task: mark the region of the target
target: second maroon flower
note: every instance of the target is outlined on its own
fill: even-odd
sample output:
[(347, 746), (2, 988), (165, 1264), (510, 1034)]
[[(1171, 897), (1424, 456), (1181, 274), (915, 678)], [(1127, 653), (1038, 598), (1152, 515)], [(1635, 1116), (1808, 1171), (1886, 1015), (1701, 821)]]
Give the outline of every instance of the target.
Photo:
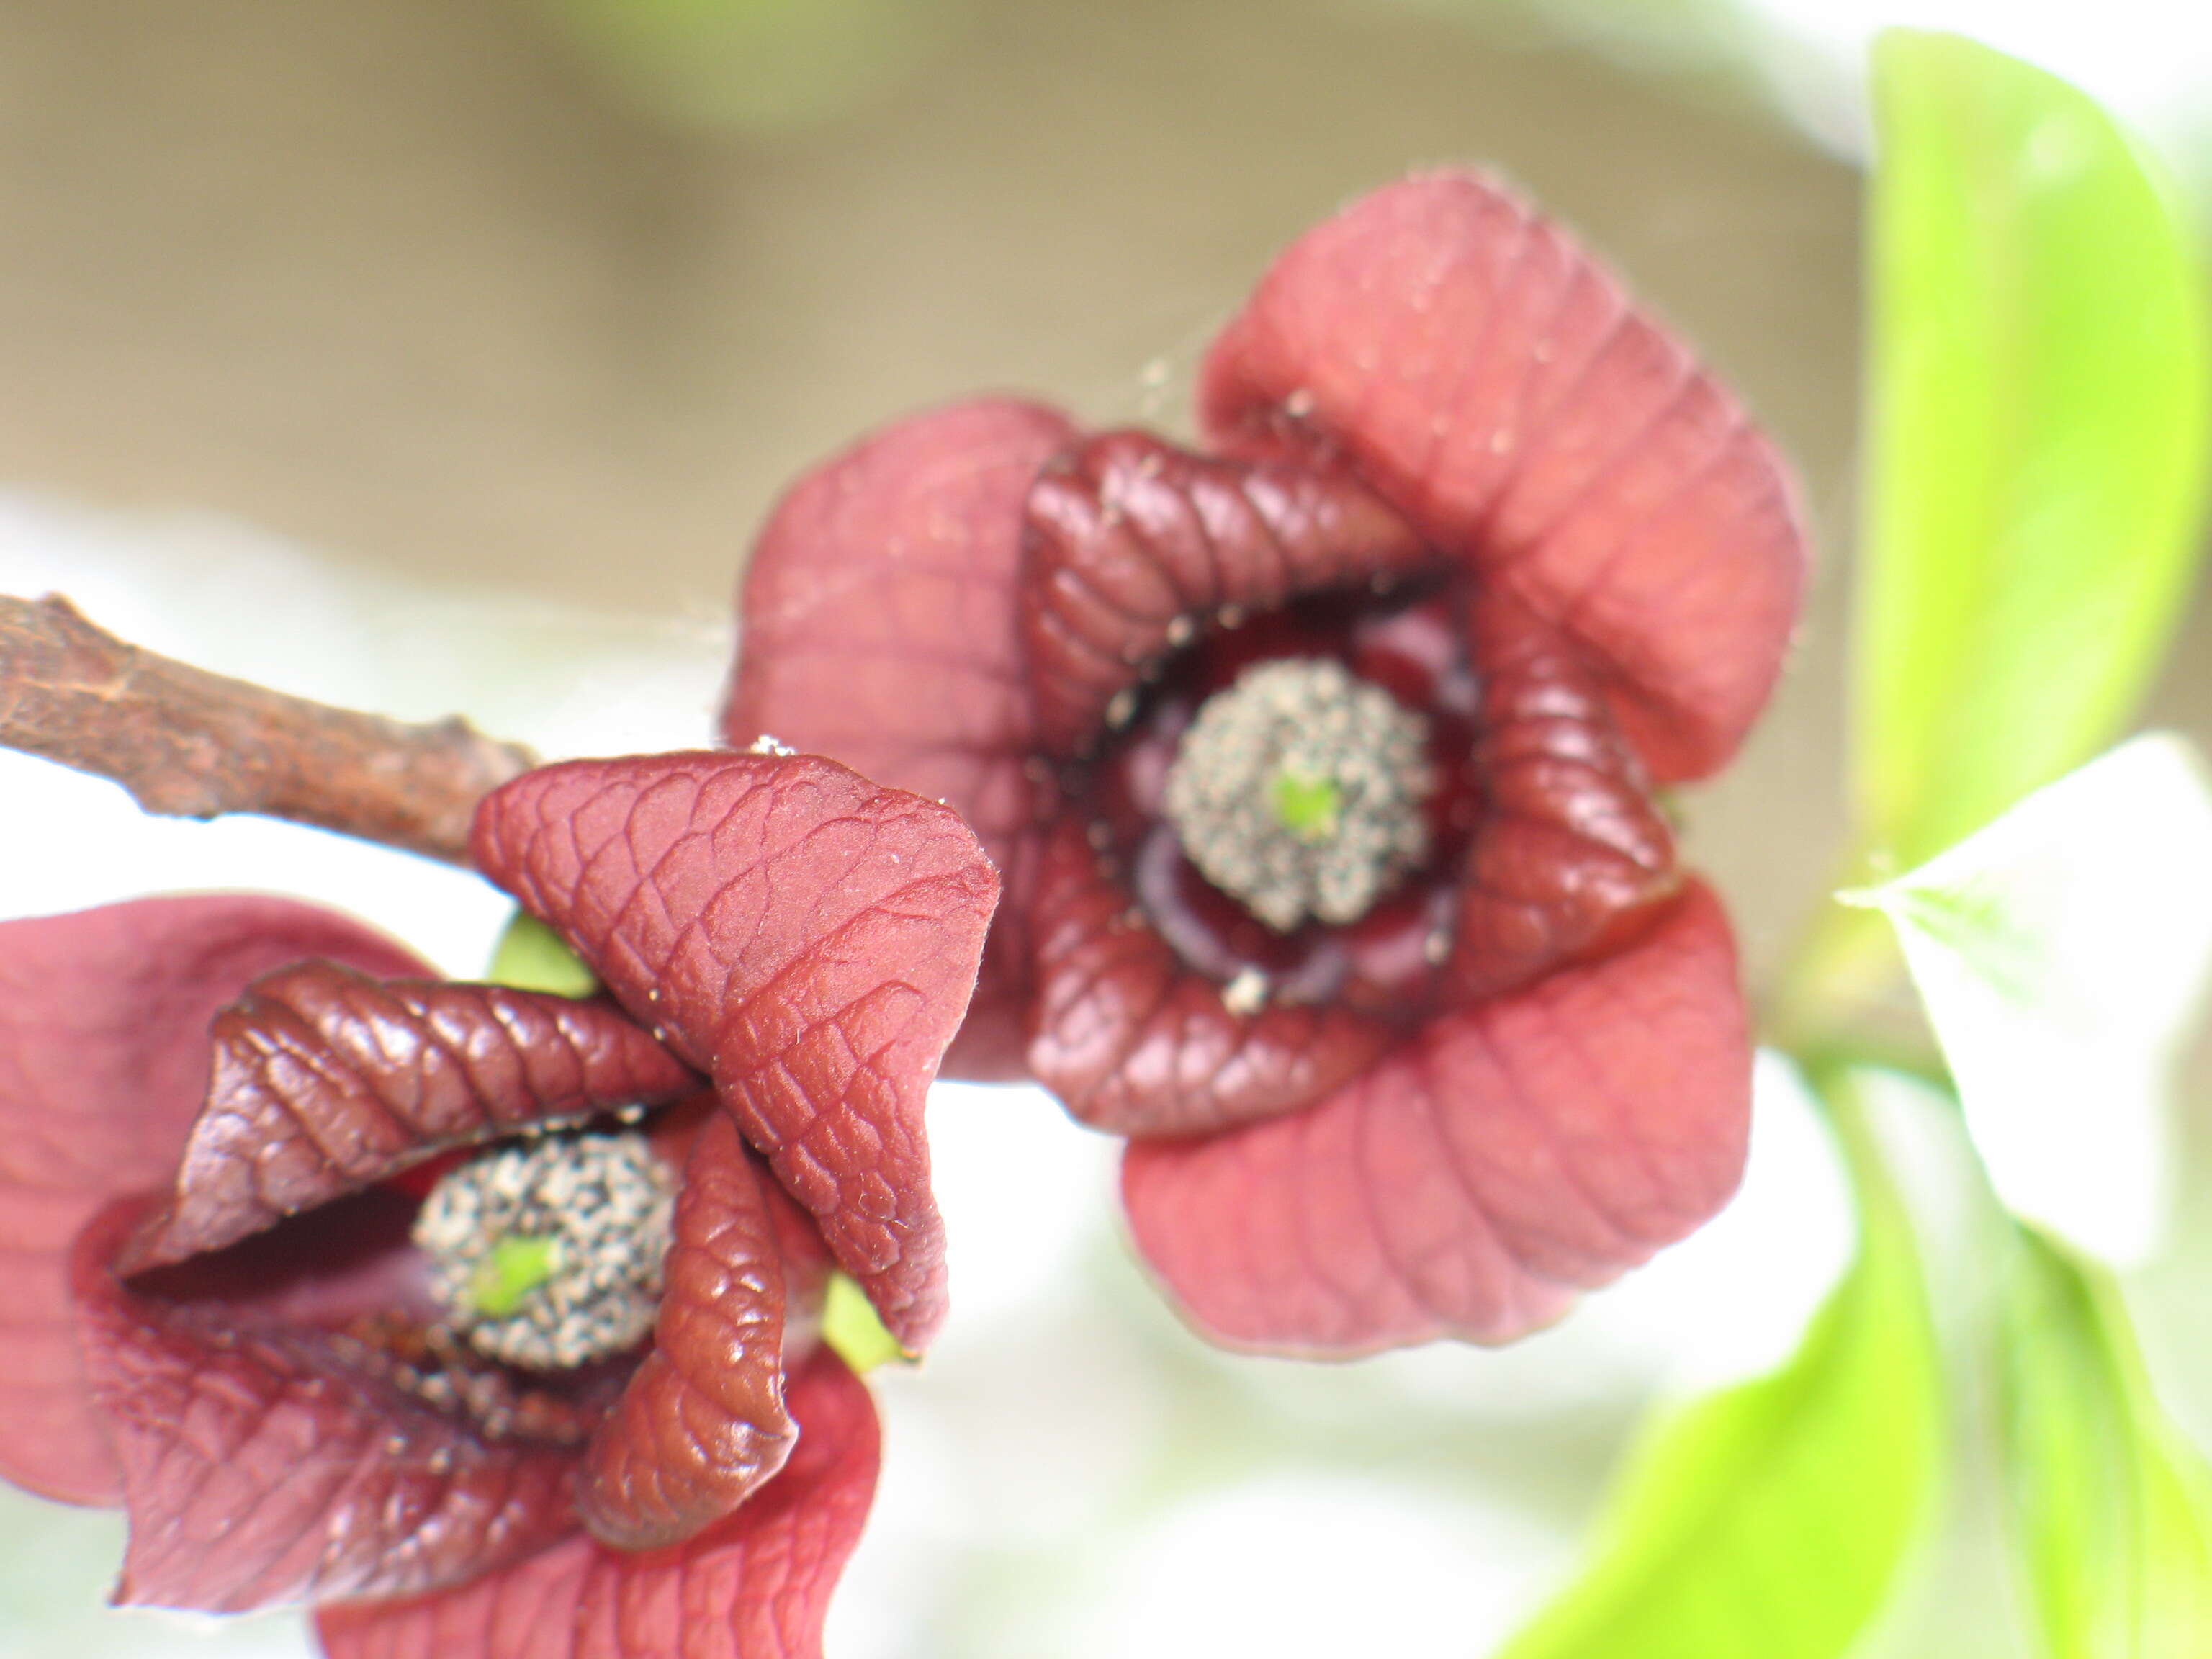
[(1786, 475), (1735, 404), (1560, 231), (1483, 177), (1441, 172), (1368, 196), (1293, 245), (1208, 353), (1199, 391), (1204, 452), (1133, 431), (1085, 434), (1050, 408), (999, 399), (955, 406), (890, 427), (801, 481), (764, 531), (741, 594), (743, 648), (724, 726), (732, 743), (767, 733), (959, 806), (1002, 866), (1007, 892), (954, 1065), (976, 1076), (1035, 1075), (1087, 1122), (1131, 1137), (1123, 1191), (1138, 1245), (1195, 1322), (1222, 1340), (1299, 1352), (1346, 1352), (1444, 1334), (1503, 1340), (1711, 1216), (1741, 1172), (1750, 1052), (1729, 927), (1711, 895), (1681, 873), (1654, 787), (1707, 775), (1730, 757), (1771, 689), (1796, 611), (1804, 558)]

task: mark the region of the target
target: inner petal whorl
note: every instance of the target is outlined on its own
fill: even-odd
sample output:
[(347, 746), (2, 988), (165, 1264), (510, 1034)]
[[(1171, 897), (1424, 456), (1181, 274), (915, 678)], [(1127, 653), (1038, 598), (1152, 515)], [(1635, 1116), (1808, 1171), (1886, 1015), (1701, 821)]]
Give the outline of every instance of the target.
[(1166, 777), (1164, 806), (1189, 858), (1212, 884), (1234, 896), (1271, 928), (1288, 933), (1310, 917), (1339, 925), (1358, 921), (1430, 852), (1430, 830), (1425, 805), (1437, 782), (1425, 756), (1428, 720), (1330, 658), (1280, 658), (1255, 665), (1203, 704), (1185, 734)]

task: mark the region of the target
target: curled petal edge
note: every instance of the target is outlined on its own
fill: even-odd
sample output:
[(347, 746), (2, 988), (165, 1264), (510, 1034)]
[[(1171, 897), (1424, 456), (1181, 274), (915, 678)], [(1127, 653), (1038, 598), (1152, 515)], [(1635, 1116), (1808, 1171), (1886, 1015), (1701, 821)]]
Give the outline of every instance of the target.
[(1741, 1175), (1748, 1128), (1751, 1048), (1730, 930), (1710, 890), (1694, 882), (1635, 939), (1604, 958), (1561, 969), (1514, 994), (1443, 1017), (1328, 1100), (1294, 1115), (1188, 1140), (1133, 1142), (1124, 1157), (1121, 1189), (1135, 1244), (1187, 1319), (1209, 1339), (1234, 1347), (1329, 1358), (1449, 1337), (1485, 1343), (1507, 1342), (1560, 1316), (1579, 1290), (1603, 1284), (1710, 1218), (1730, 1196)]
[(890, 424), (804, 475), (779, 501), (756, 543), (739, 587), (738, 660), (720, 723), (726, 742), (743, 750), (762, 735), (840, 761), (879, 782), (951, 804), (972, 827), (1003, 876), (1005, 892), (969, 1014), (945, 1061), (945, 1074), (989, 1081), (1021, 1077), (1029, 949), (1025, 933), (1036, 836), (1058, 809), (1054, 779), (1034, 760), (1038, 743), (1018, 620), (1024, 501), (1041, 469), (1078, 435), (1066, 416), (1041, 404), (986, 398), (932, 410)]
[(471, 843), (477, 864), (568, 939), (627, 1010), (713, 1080), (723, 1104), (791, 1195), (814, 1216), (832, 1253), (867, 1292), (892, 1334), (912, 1352), (925, 1346), (946, 1312), (943, 1226), (931, 1191), (923, 1106), (928, 1085), (968, 1004), (998, 889), (997, 875), (971, 833), (945, 805), (880, 787), (822, 757), (694, 753), (562, 763), (532, 772), (485, 797)]
[(125, 1250), (120, 1270), (131, 1273), (222, 1249), (284, 1218), (370, 1186), (441, 1152), (537, 1127), (578, 1122), (618, 1107), (664, 1105), (697, 1091), (698, 1078), (612, 1005), (497, 986), (380, 979), (330, 962), (315, 960), (263, 976), (212, 1021), (213, 1076), (178, 1167), (173, 1196)]
[(821, 1659), (823, 1620), (837, 1578), (857, 1541), (872, 1496), (878, 1461), (878, 1431), (866, 1388), (825, 1349), (792, 1377), (787, 1397), (799, 1438), (783, 1470), (734, 1513), (686, 1543), (668, 1549), (629, 1554), (577, 1536), (514, 1568), (441, 1595), (406, 1601), (342, 1604), (320, 1612), (317, 1631), (328, 1659), (444, 1659), (459, 1653), (486, 1659)]
[(427, 966), (396, 942), (337, 912), (283, 898), (226, 895), (143, 899), (68, 915), (0, 922), (0, 1348), (9, 1358), (0, 1381), (0, 1476), (52, 1498), (87, 1504), (119, 1502), (123, 1476), (94, 1408), (78, 1352), (68, 1286), (68, 1255), (77, 1232), (106, 1201), (167, 1179), (206, 1089), (208, 1019), (255, 976), (302, 957), (331, 957), (371, 974), (427, 974)]
[(1562, 230), (1492, 177), (1451, 168), (1417, 174), (1362, 198), (1291, 244), (1207, 353), (1199, 387), (1201, 425), (1230, 453), (1295, 451), (1341, 457), (1439, 548), (1454, 553), (1571, 637), (1605, 678), (1618, 717), (1655, 777), (1665, 783), (1708, 775), (1729, 759), (1771, 690), (1800, 608), (1808, 559), (1796, 486), (1785, 465), (1730, 395)]
[(1217, 982), (1183, 964), (1136, 907), (1122, 880), (1103, 867), (1079, 826), (1067, 822), (1054, 829), (1041, 863), (1036, 1011), (1030, 1050), (1030, 1070), (1079, 1121), (1106, 1132), (1136, 1137), (1205, 1133), (1290, 1112), (1322, 1098), (1358, 1075), (1389, 1046), (1393, 1035), (1380, 1021), (1345, 1009), (1278, 1005), (1245, 1014), (1230, 1009)]
[(130, 1531), (118, 1602), (230, 1613), (343, 1595), (411, 1593), (465, 1581), (521, 1559), (571, 1530), (573, 1451), (524, 1441), (493, 1443), (409, 1395), (328, 1330), (221, 1304), (173, 1301), (125, 1285), (113, 1270), (113, 1254), (141, 1216), (141, 1204), (124, 1199), (88, 1225), (76, 1252), (71, 1281), (91, 1394), (120, 1462)]
[(769, 1187), (732, 1122), (719, 1115), (701, 1128), (686, 1160), (653, 1344), (586, 1447), (577, 1492), (577, 1509), (592, 1534), (615, 1547), (639, 1551), (680, 1543), (732, 1511), (784, 1466), (797, 1437), (783, 1403), (787, 1271)]

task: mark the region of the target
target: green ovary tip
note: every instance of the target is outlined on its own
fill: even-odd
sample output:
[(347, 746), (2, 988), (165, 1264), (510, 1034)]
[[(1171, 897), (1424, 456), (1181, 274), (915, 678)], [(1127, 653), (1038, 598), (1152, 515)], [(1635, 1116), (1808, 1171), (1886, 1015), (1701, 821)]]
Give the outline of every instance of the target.
[(470, 1304), (479, 1316), (497, 1320), (514, 1314), (532, 1292), (554, 1276), (558, 1270), (559, 1241), (555, 1237), (517, 1235), (500, 1239), (474, 1268), (469, 1279), (467, 1294)]
[(1336, 836), (1343, 803), (1341, 788), (1331, 779), (1310, 777), (1284, 770), (1274, 776), (1272, 786), (1273, 813), (1281, 826), (1300, 840), (1311, 843), (1326, 842)]

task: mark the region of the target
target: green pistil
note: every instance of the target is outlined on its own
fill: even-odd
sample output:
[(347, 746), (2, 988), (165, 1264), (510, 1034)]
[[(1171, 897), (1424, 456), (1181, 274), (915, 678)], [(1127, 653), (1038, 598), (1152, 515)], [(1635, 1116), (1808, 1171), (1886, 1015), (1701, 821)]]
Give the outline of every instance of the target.
[(1425, 757), (1428, 723), (1378, 685), (1358, 678), (1335, 659), (1278, 658), (1254, 665), (1201, 704), (1182, 734), (1160, 799), (1186, 854), (1206, 880), (1278, 933), (1291, 933), (1311, 917), (1337, 927), (1357, 921), (1429, 854), (1425, 802), (1435, 785)]
[(1272, 783), (1273, 807), (1277, 822), (1297, 839), (1311, 845), (1332, 842), (1338, 833), (1344, 796), (1339, 784), (1327, 777), (1312, 777), (1285, 770), (1276, 773)]
[(559, 1240), (551, 1237), (512, 1235), (497, 1241), (470, 1274), (466, 1294), (471, 1307), (480, 1317), (499, 1319), (514, 1315), (532, 1292), (551, 1279), (558, 1269)]

